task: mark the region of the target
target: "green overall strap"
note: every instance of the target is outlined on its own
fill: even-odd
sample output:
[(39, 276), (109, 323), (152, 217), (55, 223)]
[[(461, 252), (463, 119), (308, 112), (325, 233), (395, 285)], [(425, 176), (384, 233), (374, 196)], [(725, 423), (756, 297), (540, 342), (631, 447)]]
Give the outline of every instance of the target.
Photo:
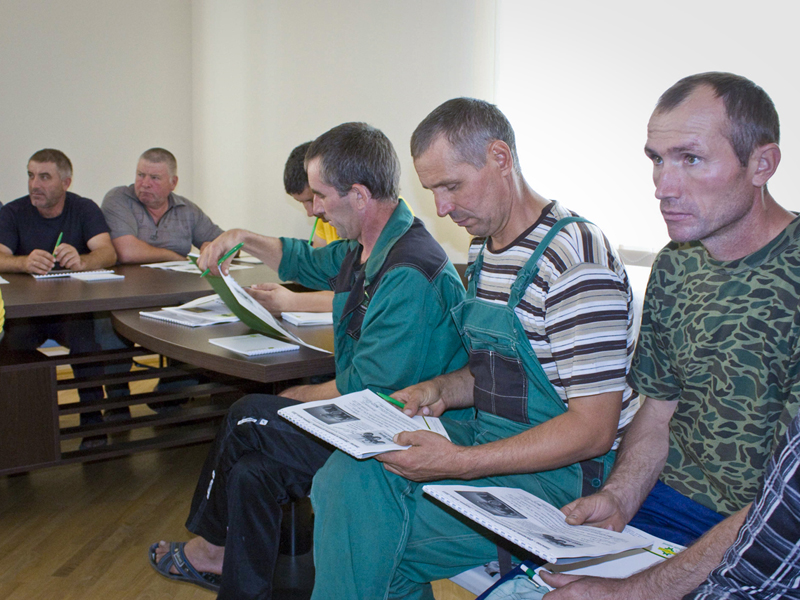
[(533, 254), (519, 272), (509, 294), (508, 306), (513, 309), (518, 305), (524, 295), (525, 291), (531, 283), (538, 272), (538, 260), (542, 256), (553, 239), (566, 225), (577, 222), (589, 222), (586, 218), (573, 216), (563, 218), (555, 223), (537, 246)]
[(479, 251), (475, 261), (470, 265), (468, 267), (465, 272), (465, 276), (468, 282), (467, 297), (471, 298), (476, 297), (477, 291), (477, 283), (478, 275), (482, 269), (483, 259), (483, 254), (489, 238), (487, 237), (484, 241)]

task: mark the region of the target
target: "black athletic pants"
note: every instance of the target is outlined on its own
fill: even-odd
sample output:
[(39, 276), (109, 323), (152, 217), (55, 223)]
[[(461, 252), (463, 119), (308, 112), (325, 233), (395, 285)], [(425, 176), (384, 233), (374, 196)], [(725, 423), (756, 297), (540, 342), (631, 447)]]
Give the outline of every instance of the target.
[(232, 406), (223, 422), (207, 458), (193, 497), (191, 511), (185, 527), (213, 544), (226, 547), (221, 588), (218, 599), (271, 599), (273, 573), (277, 559), (283, 504), (308, 496), (314, 474), (321, 468), (332, 452), (332, 448), (278, 416), (277, 410), (297, 403), (282, 397), (256, 394), (243, 397)]

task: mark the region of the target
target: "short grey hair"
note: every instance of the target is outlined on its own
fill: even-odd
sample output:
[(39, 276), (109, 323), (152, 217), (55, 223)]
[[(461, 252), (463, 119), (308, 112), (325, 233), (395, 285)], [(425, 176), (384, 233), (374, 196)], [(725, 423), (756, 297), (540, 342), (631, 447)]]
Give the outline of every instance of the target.
[(516, 148), (514, 131), (505, 115), (494, 105), (483, 100), (462, 97), (449, 100), (432, 111), (417, 127), (411, 137), (411, 154), (415, 160), (426, 151), (440, 135), (444, 136), (457, 155), (460, 161), (470, 164), (479, 169), (485, 167), (489, 143), (500, 140), (507, 144), (510, 149), (514, 163), (514, 168), (517, 173), (521, 172)]
[(324, 183), (335, 188), (341, 197), (346, 195), (355, 184), (365, 185), (375, 199), (390, 202), (397, 202), (399, 195), (400, 163), (392, 144), (386, 135), (378, 129), (362, 122), (353, 122), (340, 125), (319, 136), (308, 149), (305, 156), (306, 169), (311, 160), (320, 156), (320, 174)]
[(162, 148), (156, 147), (146, 150), (140, 157), (140, 158), (152, 163), (166, 163), (170, 178), (177, 175), (177, 162), (175, 156), (169, 151)]

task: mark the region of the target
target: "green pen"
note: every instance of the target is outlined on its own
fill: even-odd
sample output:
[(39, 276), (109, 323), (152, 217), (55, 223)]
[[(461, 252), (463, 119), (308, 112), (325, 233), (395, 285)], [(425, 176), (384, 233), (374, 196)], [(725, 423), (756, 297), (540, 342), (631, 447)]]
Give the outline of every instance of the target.
[(60, 232), (56, 242), (55, 245), (53, 252), (53, 256), (55, 257), (55, 252), (57, 248), (61, 242), (63, 236), (63, 232), (64, 231)]
[(533, 583), (536, 588), (540, 588), (541, 586), (534, 579), (535, 572), (533, 571), (524, 564), (520, 563), (519, 566), (522, 571), (528, 576), (529, 580)]
[[(243, 247), (244, 243), (239, 243), (228, 251), (218, 262), (218, 266), (221, 266), (222, 263), (237, 252)], [(210, 269), (206, 269), (201, 275), (201, 277), (205, 277), (210, 273)]]
[(384, 394), (380, 392), (375, 392), (379, 397), (396, 406), (402, 409), (405, 407), (404, 403), (397, 400), (388, 395)]
[(313, 239), (315, 235), (318, 224), (320, 220), (320, 217), (316, 217), (312, 230), (311, 234), (309, 238), (308, 243), (309, 245), (313, 245)]

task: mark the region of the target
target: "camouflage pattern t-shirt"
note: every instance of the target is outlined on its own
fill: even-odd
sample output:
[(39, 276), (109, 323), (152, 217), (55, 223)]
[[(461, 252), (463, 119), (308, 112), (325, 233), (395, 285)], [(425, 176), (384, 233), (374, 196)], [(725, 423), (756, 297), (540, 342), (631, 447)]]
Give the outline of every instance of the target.
[(647, 289), (640, 337), (629, 376), (630, 387), (652, 399), (679, 401), (670, 424), (670, 446), (666, 465), (660, 477), (664, 483), (701, 504), (723, 514), (732, 514), (754, 499), (770, 455), (797, 411), (800, 400), (800, 314), (800, 218), (796, 218), (784, 231), (762, 249), (737, 261), (721, 262), (712, 259), (700, 243), (667, 245), (656, 258)]

